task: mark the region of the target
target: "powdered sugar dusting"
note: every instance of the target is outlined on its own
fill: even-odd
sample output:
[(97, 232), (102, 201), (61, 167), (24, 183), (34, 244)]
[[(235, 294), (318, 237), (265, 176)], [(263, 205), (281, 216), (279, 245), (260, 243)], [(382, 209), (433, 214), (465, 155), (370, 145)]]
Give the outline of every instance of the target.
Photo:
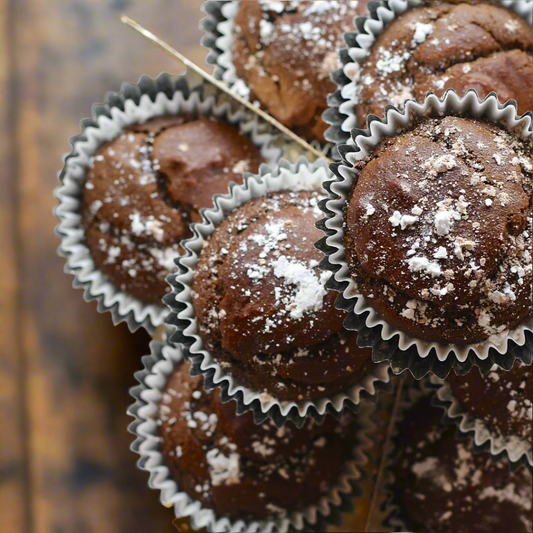
[(288, 260), (286, 256), (282, 256), (273, 262), (274, 274), (279, 278), (283, 278), (287, 284), (295, 285), (297, 289), (293, 297), (287, 305), (291, 318), (296, 320), (301, 319), (307, 312), (316, 312), (322, 309), (324, 298), (326, 294), (325, 283), (329, 277), (329, 273), (322, 272), (318, 277), (313, 270), (319, 266), (316, 261), (311, 262), (308, 266), (301, 262)]
[(213, 486), (228, 485), (226, 486), (240, 484), (240, 456), (237, 452), (232, 452), (227, 456), (217, 449), (212, 449), (207, 452), (206, 457), (210, 470), (211, 482)]

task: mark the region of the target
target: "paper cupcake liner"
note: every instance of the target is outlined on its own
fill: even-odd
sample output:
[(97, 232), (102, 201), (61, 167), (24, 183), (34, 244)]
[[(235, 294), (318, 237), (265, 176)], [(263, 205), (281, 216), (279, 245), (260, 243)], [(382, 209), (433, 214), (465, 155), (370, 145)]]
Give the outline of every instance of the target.
[[(368, 3), (369, 16), (357, 17), (354, 32), (345, 33), (347, 48), (340, 51), (340, 57), (342, 65), (332, 76), (333, 81), (337, 84), (338, 90), (328, 99), (329, 109), (325, 111), (323, 118), (330, 126), (325, 135), (327, 140), (333, 143), (347, 143), (350, 138), (350, 133), (353, 128), (365, 126), (357, 123), (355, 109), (360, 81), (358, 77), (360, 68), (368, 56), (375, 41), (385, 28), (396, 18), (410, 8), (421, 4), (423, 0), (389, 0), (385, 1), (372, 1)], [(533, 14), (533, 0), (500, 0), (501, 4), (511, 9), (532, 24)], [(224, 63), (224, 59), (220, 58), (220, 62)]]
[(525, 440), (514, 437), (506, 437), (493, 434), (481, 420), (477, 419), (463, 408), (453, 394), (451, 387), (447, 382), (433, 376), (429, 378), (431, 386), (436, 390), (432, 403), (445, 411), (447, 421), (456, 425), (459, 432), (462, 436), (472, 441), (475, 451), (488, 451), (496, 459), (502, 459), (507, 457), (514, 469), (526, 464), (533, 471), (533, 446), (531, 440)]
[(310, 506), (303, 512), (291, 512), (285, 518), (257, 521), (234, 521), (215, 515), (214, 511), (203, 507), (200, 502), (194, 500), (187, 494), (181, 491), (165, 463), (156, 421), (160, 403), (167, 381), (179, 362), (183, 359), (182, 348), (156, 342), (151, 342), (151, 355), (142, 358), (144, 369), (136, 374), (136, 379), (141, 384), (131, 389), (131, 394), (136, 401), (127, 412), (134, 420), (129, 427), (129, 431), (137, 437), (131, 447), (132, 451), (140, 455), (137, 467), (150, 473), (149, 487), (161, 491), (161, 503), (167, 507), (173, 507), (177, 518), (190, 518), (192, 527), (196, 530), (204, 528), (211, 532), (243, 532), (250, 533), (301, 531), (326, 531), (327, 525), (337, 523), (341, 513), (351, 510), (353, 506), (353, 497), (362, 494), (359, 485), (364, 478), (361, 468), (368, 462), (368, 451), (372, 445), (375, 425), (368, 411), (357, 416), (357, 443), (351, 459), (347, 460), (344, 470), (337, 484), (316, 505)]
[(421, 105), (412, 100), (406, 101), (403, 111), (388, 105), (385, 118), (369, 117), (367, 130), (352, 129), (352, 143), (338, 146), (343, 162), (330, 165), (337, 177), (324, 185), (329, 193), (329, 199), (320, 204), (326, 216), (318, 225), (327, 235), (316, 244), (327, 255), (321, 265), (334, 273), (326, 286), (340, 293), (335, 305), (349, 313), (345, 323), (346, 329), (359, 331), (358, 341), (360, 346), (373, 348), (373, 362), (391, 361), (394, 373), (400, 373), (408, 369), (418, 379), (431, 372), (444, 379), (453, 368), (459, 374), (465, 374), (476, 364), (486, 374), (494, 364), (508, 369), (516, 358), (531, 366), (533, 357), (533, 317), (526, 318), (521, 325), (511, 332), (498, 344), (490, 340), (479, 344), (463, 346), (445, 345), (413, 338), (403, 332), (392, 327), (369, 305), (360, 293), (347, 265), (344, 247), (343, 210), (348, 196), (357, 177), (353, 167), (354, 161), (363, 160), (382, 139), (396, 135), (399, 130), (407, 129), (423, 117), (452, 115), (467, 116), (490, 121), (517, 132), (523, 139), (531, 139), (533, 132), (531, 111), (518, 117), (515, 101), (510, 101), (502, 105), (493, 92), (482, 102), (474, 90), (468, 91), (464, 97), (459, 97), (455, 91), (450, 90), (440, 99), (430, 92)]
[(199, 334), (194, 309), (191, 300), (191, 285), (194, 271), (205, 242), (228, 214), (251, 199), (265, 196), (271, 192), (286, 190), (321, 190), (324, 181), (331, 178), (326, 162), (321, 160), (311, 164), (303, 157), (295, 165), (283, 160), (274, 171), (262, 165), (259, 175), (246, 177), (244, 184), (231, 186), (229, 194), (214, 196), (215, 208), (201, 211), (204, 222), (191, 225), (194, 237), (182, 243), (187, 253), (178, 259), (179, 273), (168, 278), (173, 290), (164, 300), (171, 309), (167, 322), (178, 329), (170, 340), (186, 345), (186, 357), (192, 361), (194, 375), (202, 374), (208, 391), (220, 386), (223, 400), (236, 399), (239, 414), (249, 410), (254, 412), (256, 422), (260, 423), (270, 417), (280, 426), (289, 418), (299, 426), (307, 416), (312, 416), (321, 424), (326, 414), (331, 413), (339, 417), (344, 408), (348, 407), (355, 411), (364, 398), (375, 397), (381, 389), (389, 390), (391, 380), (388, 365), (379, 365), (360, 383), (345, 392), (317, 400), (297, 401), (280, 401), (268, 394), (255, 391), (236, 383), (231, 374), (220, 365), (205, 348)]
[[(233, 60), (233, 49), (235, 26), (235, 19), (239, 9), (240, 1), (216, 0), (208, 0), (202, 6), (202, 11), (207, 15), (200, 24), (205, 33), (200, 44), (209, 50), (206, 60), (207, 63), (214, 66), (214, 75), (216, 79), (223, 81), (237, 94), (246, 99), (250, 98), (250, 90), (245, 80), (238, 76)], [(312, 141), (310, 144), (326, 155), (336, 156), (334, 149), (334, 144)], [(304, 155), (301, 148), (297, 146), (301, 155)]]
[(110, 312), (114, 323), (126, 322), (132, 332), (142, 326), (152, 333), (163, 324), (168, 311), (164, 305), (149, 304), (133, 297), (116, 286), (98, 269), (85, 242), (85, 234), (81, 221), (82, 195), (91, 158), (101, 144), (117, 137), (125, 127), (162, 115), (186, 113), (201, 116), (216, 116), (234, 125), (249, 136), (269, 164), (274, 164), (282, 155), (282, 149), (271, 147), (272, 137), (270, 127), (263, 123), (253, 114), (229, 101), (227, 96), (201, 81), (196, 75), (189, 73), (176, 78), (164, 73), (155, 80), (143, 75), (138, 84), (125, 83), (119, 93), (108, 93), (104, 103), (93, 106), (92, 117), (81, 122), (82, 133), (70, 139), (72, 151), (65, 159), (65, 165), (59, 176), (61, 184), (54, 192), (59, 204), (55, 209), (55, 215), (60, 220), (55, 233), (62, 239), (58, 254), (66, 258), (65, 272), (74, 275), (74, 287), (83, 289), (85, 301), (97, 300), (99, 312)]

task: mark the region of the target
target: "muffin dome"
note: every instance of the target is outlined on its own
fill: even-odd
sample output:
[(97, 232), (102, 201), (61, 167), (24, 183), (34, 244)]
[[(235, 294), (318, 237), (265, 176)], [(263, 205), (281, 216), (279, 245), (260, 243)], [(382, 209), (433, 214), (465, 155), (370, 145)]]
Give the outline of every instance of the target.
[(100, 147), (88, 172), (83, 198), (82, 222), (86, 232), (86, 241), (96, 263), (112, 282), (126, 292), (148, 303), (160, 303), (167, 290), (166, 277), (174, 268), (174, 260), (179, 254), (178, 242), (189, 235), (189, 223), (200, 220), (198, 209), (212, 206), (212, 194), (227, 192), (230, 181), (243, 182), (243, 171), (257, 172), (262, 157), (251, 141), (230, 125), (211, 118), (197, 118), (178, 116), (165, 116), (128, 128), (116, 139)]
[(160, 406), (159, 421), (163, 452), (168, 465), (180, 489), (207, 508), (214, 510), (217, 515), (242, 520), (262, 519), (268, 517), (282, 517), (291, 511), (301, 511), (320, 500), (339, 479), (346, 461), (351, 458), (355, 440), (352, 416), (347, 415), (340, 422), (329, 417), (321, 427), (309, 419), (300, 430), (290, 423), (279, 429), (270, 421), (260, 425), (255, 424), (251, 412), (237, 417), (234, 402), (223, 404), (217, 391), (208, 394), (202, 387), (202, 378), (193, 378), (189, 376), (190, 364), (184, 363), (179, 366), (170, 378)]
[(282, 192), (252, 200), (229, 215), (215, 231), (200, 256), (192, 286), (192, 297), (201, 336), (208, 350), (242, 382), (259, 391), (265, 390), (283, 399), (302, 399), (317, 395), (321, 397), (346, 388), (347, 383), (356, 384), (367, 372), (371, 351), (357, 348), (355, 334), (343, 331), (344, 313), (334, 308), (335, 294), (324, 287), (329, 275), (321, 271), (319, 265), (322, 255), (313, 245), (321, 236), (315, 224), (322, 216), (317, 204), (319, 197), (316, 192)]
[(426, 119), (407, 132), (381, 142), (365, 161), (358, 163), (359, 176), (353, 188), (345, 213), (345, 246), (349, 268), (366, 300), (393, 326), (417, 338), (441, 343), (462, 345), (498, 339), (516, 326), (532, 312), (531, 286), (532, 174), (531, 143), (524, 142), (496, 126), (475, 120), (447, 117), (442, 119)]
[(327, 96), (337, 88), (329, 76), (340, 67), (337, 50), (347, 47), (343, 38), (344, 33), (354, 29), (354, 18), (366, 12), (368, 0), (344, 1), (290, 2), (275, 1), (241, 2), (237, 16), (233, 56), (238, 76), (245, 81), (251, 92), (251, 100), (258, 99), (266, 110), (285, 125), (311, 140), (325, 141), (324, 133), (328, 126), (320, 117), (327, 108)]
[(427, 399), (423, 399), (405, 413), (405, 420), (400, 424), (395, 442), (394, 462), (391, 468), (395, 479), (392, 487), (396, 502), (411, 531), (460, 532), (490, 532), (503, 531), (524, 532), (531, 531), (532, 493), (532, 479), (530, 471), (524, 467), (513, 473), (506, 461), (493, 462), (489, 453), (472, 453), (470, 441), (459, 441), (455, 439), (455, 427), (441, 424), (442, 411), (432, 406)]
[(464, 409), (477, 419), (481, 420), (488, 429), (497, 436), (531, 441), (533, 418), (533, 374), (531, 366), (527, 366), (517, 360), (511, 370), (507, 372), (495, 368), (485, 377), (476, 366), (468, 375), (459, 377), (452, 373), (447, 380), (451, 386), (455, 398)]
[(430, 2), (420, 7), (411, 8), (388, 25), (377, 39), (359, 73), (360, 89), (356, 111), (359, 124), (364, 125), (369, 114), (383, 116), (386, 105), (402, 106), (406, 99), (415, 99), (421, 103), (429, 91), (441, 96), (448, 89), (453, 89), (462, 95), (469, 89), (476, 89), (482, 99), (494, 90), (502, 102), (512, 99), (517, 101), (520, 114), (533, 110), (533, 92), (530, 87), (533, 79), (533, 31), (526, 21), (517, 14), (495, 2)]

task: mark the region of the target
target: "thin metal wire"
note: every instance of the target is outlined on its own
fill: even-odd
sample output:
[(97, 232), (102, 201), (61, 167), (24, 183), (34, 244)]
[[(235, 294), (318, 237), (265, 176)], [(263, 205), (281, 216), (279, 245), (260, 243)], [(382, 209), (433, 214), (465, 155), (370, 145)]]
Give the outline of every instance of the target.
[(124, 14), (121, 18), (122, 22), (139, 33), (148, 40), (155, 44), (170, 55), (181, 62), (189, 69), (195, 72), (205, 80), (214, 85), (219, 89), (275, 127), (280, 131), (305, 149), (312, 153), (317, 157), (325, 159), (332, 164), (334, 162), (318, 150), (263, 110), (259, 109), (251, 103), (234, 92), (223, 83), (216, 79), (179, 52), (145, 28)]

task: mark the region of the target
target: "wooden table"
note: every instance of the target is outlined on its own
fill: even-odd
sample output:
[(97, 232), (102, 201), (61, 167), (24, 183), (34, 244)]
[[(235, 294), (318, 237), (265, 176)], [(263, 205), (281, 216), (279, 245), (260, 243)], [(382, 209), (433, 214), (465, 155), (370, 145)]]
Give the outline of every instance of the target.
[(163, 533), (176, 531), (171, 524), (172, 512), (159, 505), (157, 492), (147, 489), (147, 476), (135, 468), (136, 456), (128, 450), (133, 437), (127, 433), (129, 396), (128, 390), (134, 383), (133, 373), (140, 368), (140, 356), (147, 353), (149, 338), (145, 333), (131, 335), (125, 327), (113, 327), (109, 315), (98, 315), (95, 306), (83, 302), (82, 292), (71, 288), (72, 278), (62, 273), (64, 262), (55, 255), (59, 240), (54, 236), (53, 194), (62, 154), (69, 150), (68, 138), (79, 131), (79, 120), (90, 114), (91, 105), (102, 100), (106, 91), (118, 91), (123, 81), (136, 81), (141, 74), (155, 76), (164, 70), (179, 72), (182, 67), (118, 22), (123, 11), (161, 35), (200, 64), (207, 54), (199, 44), (202, 32), (198, 28), (201, 0), (0, 0), (0, 195), (0, 532), (5, 533)]

